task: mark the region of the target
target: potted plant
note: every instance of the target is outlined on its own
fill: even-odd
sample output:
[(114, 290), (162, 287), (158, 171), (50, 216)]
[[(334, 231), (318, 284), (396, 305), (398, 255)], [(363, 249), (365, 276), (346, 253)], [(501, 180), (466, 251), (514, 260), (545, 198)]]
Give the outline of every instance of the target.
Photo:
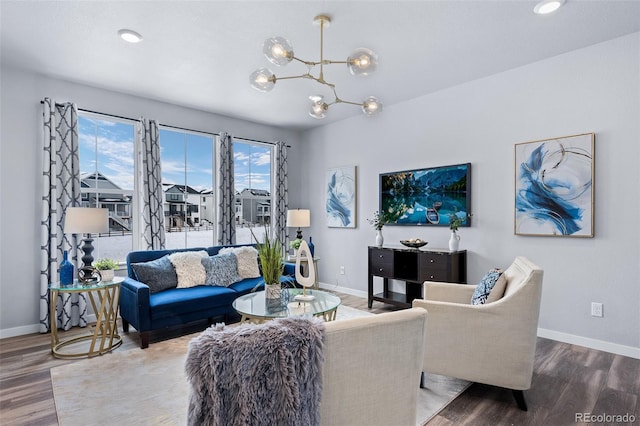
[(448, 215), (449, 221), (449, 227), (452, 232), (450, 238), (449, 243), (449, 247), (450, 251), (458, 251), (459, 241), (460, 241), (460, 237), (457, 233), (458, 228), (464, 223), (465, 218), (458, 215), (456, 211)]
[(115, 274), (115, 270), (119, 268), (118, 262), (109, 258), (98, 259), (94, 264), (95, 268), (99, 270), (103, 281), (113, 281)]
[(289, 245), (290, 249), (293, 249), (293, 256), (295, 257), (302, 241), (302, 239), (297, 238), (291, 241), (290, 241)]
[(264, 241), (260, 243), (251, 230), (253, 237), (257, 244), (258, 255), (260, 262), (263, 277), (265, 285), (265, 297), (268, 299), (280, 299), (281, 293), (281, 288), (280, 277), (282, 276), (284, 268), (283, 257), (283, 248), (279, 238), (273, 238), (265, 226)]
[(367, 219), (368, 222), (373, 226), (376, 231), (376, 243), (377, 247), (383, 247), (384, 238), (382, 234), (382, 230), (384, 226), (388, 221), (387, 217), (383, 214), (381, 214), (377, 211), (375, 211), (372, 219)]

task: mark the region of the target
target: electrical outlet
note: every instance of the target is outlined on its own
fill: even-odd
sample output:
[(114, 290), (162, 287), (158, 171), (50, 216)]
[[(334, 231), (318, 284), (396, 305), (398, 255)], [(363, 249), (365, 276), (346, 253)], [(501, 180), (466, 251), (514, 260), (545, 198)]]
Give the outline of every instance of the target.
[(602, 303), (592, 302), (591, 305), (591, 315), (595, 317), (603, 317), (603, 305)]
[(340, 275), (345, 275), (345, 266), (340, 266), (340, 267), (339, 271)]

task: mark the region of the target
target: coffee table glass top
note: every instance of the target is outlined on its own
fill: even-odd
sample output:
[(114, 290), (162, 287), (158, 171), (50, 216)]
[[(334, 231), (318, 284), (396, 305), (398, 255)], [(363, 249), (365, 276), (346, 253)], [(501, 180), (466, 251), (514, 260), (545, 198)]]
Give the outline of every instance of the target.
[(341, 302), (340, 298), (330, 293), (318, 290), (313, 290), (307, 289), (306, 294), (315, 296), (313, 300), (309, 302), (303, 302), (295, 301), (294, 297), (302, 293), (302, 289), (283, 289), (281, 299), (272, 301), (265, 299), (265, 292), (261, 291), (247, 294), (239, 297), (233, 302), (233, 306), (236, 311), (244, 316), (248, 317), (269, 319), (308, 315), (314, 316), (318, 316), (337, 309)]

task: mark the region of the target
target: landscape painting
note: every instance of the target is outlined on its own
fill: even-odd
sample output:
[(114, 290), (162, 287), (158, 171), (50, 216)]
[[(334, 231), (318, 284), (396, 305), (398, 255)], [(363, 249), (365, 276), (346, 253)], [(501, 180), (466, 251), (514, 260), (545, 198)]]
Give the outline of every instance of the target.
[(470, 226), (471, 190), (471, 163), (427, 168), (380, 174), (380, 212), (384, 215), (388, 225), (417, 225), (448, 226), (450, 222), (450, 215), (455, 215), (464, 220), (461, 226)]
[(329, 227), (352, 228), (356, 228), (356, 166), (343, 166), (328, 169), (326, 175), (326, 214), (327, 224)]
[(573, 237), (594, 237), (594, 225), (594, 189), (593, 185), (594, 167), (594, 132), (577, 135), (517, 144), (515, 146), (515, 212), (514, 231), (516, 235)]

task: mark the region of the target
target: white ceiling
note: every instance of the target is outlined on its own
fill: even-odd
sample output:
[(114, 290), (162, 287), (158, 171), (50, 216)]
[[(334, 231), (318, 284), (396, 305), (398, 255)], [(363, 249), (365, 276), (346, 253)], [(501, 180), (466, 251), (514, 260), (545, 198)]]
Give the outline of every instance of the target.
[[(640, 1), (593, 0), (569, 0), (553, 15), (539, 16), (531, 12), (536, 1), (523, 0), (501, 1), (203, 1), (2, 1), (0, 5), (1, 23), (1, 59), (3, 63), (68, 80), (235, 117), (281, 126), (304, 129), (360, 114), (359, 108), (347, 105), (332, 106), (325, 120), (316, 120), (308, 116), (309, 94), (330, 95), (328, 89), (309, 80), (281, 81), (270, 93), (260, 93), (249, 86), (249, 73), (261, 66), (268, 66), (278, 76), (303, 74), (305, 67), (295, 61), (283, 69), (272, 65), (262, 56), (262, 42), (269, 36), (280, 35), (290, 40), (298, 57), (307, 60), (319, 60), (319, 29), (312, 24), (312, 18), (319, 13), (329, 14), (334, 22), (325, 30), (325, 59), (344, 60), (356, 47), (368, 47), (379, 55), (379, 69), (372, 76), (361, 78), (352, 77), (343, 65), (325, 66), (325, 79), (336, 84), (340, 98), (360, 102), (369, 95), (375, 95), (388, 107), (396, 103), (640, 30)], [(143, 43), (127, 44), (116, 35), (120, 28), (132, 29), (144, 35)]]

